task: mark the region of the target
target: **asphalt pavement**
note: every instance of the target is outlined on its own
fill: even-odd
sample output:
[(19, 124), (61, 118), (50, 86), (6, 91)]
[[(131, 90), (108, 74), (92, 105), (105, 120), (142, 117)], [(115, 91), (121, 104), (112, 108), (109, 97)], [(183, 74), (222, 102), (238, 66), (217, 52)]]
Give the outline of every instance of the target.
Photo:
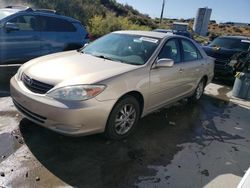
[(16, 110), (9, 96), (8, 81), (1, 80), (0, 85), (0, 187), (56, 187), (111, 188), (148, 187), (177, 188), (224, 187), (228, 188), (236, 186), (250, 165), (250, 102), (233, 98), (230, 93), (231, 87), (218, 84), (210, 84), (206, 89), (206, 93), (198, 103), (192, 104), (185, 100), (180, 101), (171, 107), (160, 110), (142, 119), (135, 133), (125, 140), (117, 141), (106, 140), (102, 135), (95, 135), (77, 138), (65, 137), (37, 125), (22, 117)]

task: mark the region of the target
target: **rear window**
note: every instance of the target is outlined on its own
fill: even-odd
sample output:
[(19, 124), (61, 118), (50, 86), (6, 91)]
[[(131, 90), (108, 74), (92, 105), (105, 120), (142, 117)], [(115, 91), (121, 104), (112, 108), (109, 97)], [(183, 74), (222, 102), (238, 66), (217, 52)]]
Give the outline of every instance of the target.
[(41, 27), (41, 31), (54, 32), (75, 32), (76, 30), (72, 23), (71, 23), (66, 20), (57, 18), (41, 16), (40, 15), (39, 24)]
[(186, 40), (181, 40), (181, 41), (183, 48), (183, 55), (184, 61), (195, 61), (201, 59), (202, 57), (199, 51), (190, 41)]

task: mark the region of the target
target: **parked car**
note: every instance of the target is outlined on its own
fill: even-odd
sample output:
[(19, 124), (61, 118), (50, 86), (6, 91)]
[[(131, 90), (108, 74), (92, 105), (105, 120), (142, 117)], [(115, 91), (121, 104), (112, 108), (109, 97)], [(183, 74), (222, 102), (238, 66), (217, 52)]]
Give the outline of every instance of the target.
[(36, 123), (63, 134), (70, 135), (83, 135), (104, 132), (108, 138), (119, 139), (126, 137), (133, 131), (140, 118), (162, 107), (173, 103), (185, 97), (189, 97), (194, 101), (200, 99), (206, 85), (211, 81), (213, 74), (214, 63), (198, 45), (191, 40), (185, 37), (163, 33), (140, 31), (119, 31), (107, 35), (97, 40), (80, 50), (76, 51), (64, 52), (41, 57), (30, 61), (21, 66), (17, 73), (11, 80), (11, 95), (16, 108), (27, 118)]
[(231, 58), (237, 53), (246, 52), (250, 50), (250, 38), (241, 36), (222, 36), (224, 37), (219, 37), (212, 41), (208, 46), (204, 46), (203, 48), (207, 54), (207, 55), (212, 57), (215, 58), (215, 77), (227, 79), (234, 80), (234, 76), (236, 72), (236, 71), (235, 67), (230, 65)]
[(35, 10), (28, 7), (10, 6), (0, 10), (0, 65), (2, 64), (21, 63), (39, 56), (45, 55), (57, 52), (76, 49), (81, 47), (88, 42), (88, 33), (79, 21), (69, 17), (58, 15), (54, 10), (38, 9)]
[(245, 174), (238, 185), (237, 188), (249, 188), (250, 186), (250, 167), (246, 172)]
[(169, 33), (170, 33), (178, 35), (181, 35), (192, 39), (193, 38), (191, 33), (187, 31), (181, 30), (174, 30), (160, 29), (156, 29), (152, 31), (158, 32)]

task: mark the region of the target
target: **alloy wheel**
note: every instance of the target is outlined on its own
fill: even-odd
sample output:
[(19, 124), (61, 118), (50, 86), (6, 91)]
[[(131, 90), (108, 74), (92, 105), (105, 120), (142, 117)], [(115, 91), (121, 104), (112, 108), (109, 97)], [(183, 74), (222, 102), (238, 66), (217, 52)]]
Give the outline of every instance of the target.
[(201, 81), (198, 86), (196, 90), (196, 96), (195, 96), (197, 100), (200, 99), (204, 91), (204, 83), (205, 82)]
[(134, 122), (135, 124), (136, 118), (137, 116), (135, 107), (131, 104), (127, 104), (123, 106), (117, 114), (115, 120), (115, 132), (119, 135), (123, 135), (127, 133), (133, 126)]

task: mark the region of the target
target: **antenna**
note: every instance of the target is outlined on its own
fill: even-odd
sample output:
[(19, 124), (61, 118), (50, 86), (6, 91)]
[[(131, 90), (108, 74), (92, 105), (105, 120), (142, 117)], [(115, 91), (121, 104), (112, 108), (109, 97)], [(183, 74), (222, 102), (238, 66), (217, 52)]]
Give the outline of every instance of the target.
[(162, 22), (163, 16), (165, 5), (165, 0), (163, 0), (162, 7), (160, 21), (160, 25)]

